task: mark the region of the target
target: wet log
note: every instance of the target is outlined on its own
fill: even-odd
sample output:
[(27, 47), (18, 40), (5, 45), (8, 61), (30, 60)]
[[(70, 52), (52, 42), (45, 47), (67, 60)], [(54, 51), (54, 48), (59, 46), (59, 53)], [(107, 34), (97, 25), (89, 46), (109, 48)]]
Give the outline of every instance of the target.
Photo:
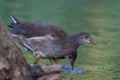
[(25, 58), (23, 57), (22, 52), (19, 47), (19, 46), (16, 42), (11, 36), (5, 25), (3, 24), (1, 20), (0, 21), (0, 80), (58, 80), (58, 79), (60, 75), (61, 69), (61, 65), (36, 65), (30, 66), (27, 62)]

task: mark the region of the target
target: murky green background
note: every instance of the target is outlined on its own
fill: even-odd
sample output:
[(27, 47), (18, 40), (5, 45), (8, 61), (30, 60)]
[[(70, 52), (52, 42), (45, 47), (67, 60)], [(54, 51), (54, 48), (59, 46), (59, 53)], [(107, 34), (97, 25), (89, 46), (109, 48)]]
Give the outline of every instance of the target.
[[(7, 26), (10, 22), (10, 15), (13, 15), (22, 21), (39, 22), (46, 22), (54, 24), (59, 26), (69, 33), (72, 34), (79, 31), (85, 31), (89, 32), (97, 43), (97, 45), (96, 46), (92, 45), (82, 45), (78, 50), (78, 57), (76, 62), (75, 67), (83, 68), (83, 69), (87, 70), (87, 72), (79, 74), (70, 74), (70, 75), (62, 73), (60, 80), (120, 80), (120, 0), (0, 0), (0, 17), (4, 22)], [(31, 64), (31, 55), (25, 54), (26, 57), (29, 63), (30, 62)], [(65, 60), (61, 60), (62, 65), (63, 64), (68, 64), (69, 66), (69, 61)], [(49, 60), (45, 60), (46, 63), (49, 63)], [(44, 59), (43, 62), (44, 64)]]

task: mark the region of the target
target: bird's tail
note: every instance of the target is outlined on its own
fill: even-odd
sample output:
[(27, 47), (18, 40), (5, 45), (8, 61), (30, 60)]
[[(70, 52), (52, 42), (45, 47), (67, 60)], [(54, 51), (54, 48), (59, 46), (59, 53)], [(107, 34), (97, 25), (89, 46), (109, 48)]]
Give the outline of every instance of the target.
[(8, 26), (10, 27), (9, 31), (14, 34), (23, 34), (24, 33), (24, 29), (23, 31), (20, 27), (19, 29), (19, 25), (22, 23), (13, 16), (10, 16), (12, 21)]

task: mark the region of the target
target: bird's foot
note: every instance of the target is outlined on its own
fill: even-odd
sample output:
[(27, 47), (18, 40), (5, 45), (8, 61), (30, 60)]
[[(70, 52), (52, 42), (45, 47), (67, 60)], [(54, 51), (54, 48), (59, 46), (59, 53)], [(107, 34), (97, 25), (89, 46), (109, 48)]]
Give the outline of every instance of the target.
[(40, 64), (40, 60), (41, 56), (39, 54), (35, 54), (34, 57), (34, 64)]

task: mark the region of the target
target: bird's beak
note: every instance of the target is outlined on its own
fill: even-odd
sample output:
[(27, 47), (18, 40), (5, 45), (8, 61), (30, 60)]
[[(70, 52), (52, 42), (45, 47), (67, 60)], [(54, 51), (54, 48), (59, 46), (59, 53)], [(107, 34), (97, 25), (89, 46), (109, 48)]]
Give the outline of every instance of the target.
[(90, 41), (91, 44), (96, 45), (96, 43), (92, 38)]

